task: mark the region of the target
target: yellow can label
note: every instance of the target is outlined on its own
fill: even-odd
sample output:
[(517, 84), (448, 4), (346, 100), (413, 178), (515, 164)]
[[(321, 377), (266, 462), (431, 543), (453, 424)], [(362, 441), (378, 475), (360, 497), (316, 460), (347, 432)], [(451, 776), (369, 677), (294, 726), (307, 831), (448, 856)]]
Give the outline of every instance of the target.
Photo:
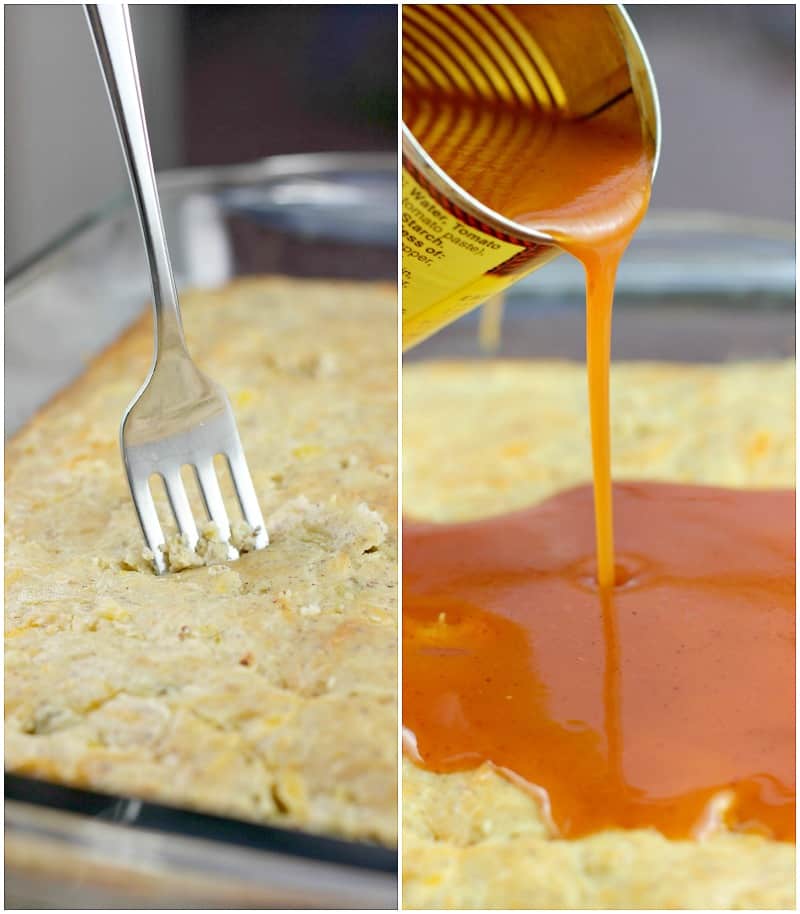
[(520, 273), (491, 273), (494, 269), (527, 249), (522, 245), (514, 244), (483, 232), (446, 211), (416, 179), (404, 168), (402, 178), (402, 282), (403, 348), (407, 349), (480, 304), (520, 277)]

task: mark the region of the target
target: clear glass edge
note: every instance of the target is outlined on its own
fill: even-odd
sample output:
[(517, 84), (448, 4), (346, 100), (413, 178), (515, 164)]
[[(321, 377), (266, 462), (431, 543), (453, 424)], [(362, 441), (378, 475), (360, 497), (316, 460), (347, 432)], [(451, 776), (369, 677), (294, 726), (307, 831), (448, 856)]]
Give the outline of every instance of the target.
[[(242, 164), (182, 168), (161, 172), (157, 176), (157, 183), (162, 194), (178, 191), (219, 189), (251, 184), (269, 179), (343, 171), (384, 171), (397, 165), (396, 153), (355, 153), (321, 152), (272, 156)], [(103, 222), (112, 220), (122, 213), (132, 210), (133, 202), (130, 189), (126, 187), (86, 214), (6, 273), (4, 278), (6, 302), (14, 297), (17, 290), (27, 285), (64, 251), (84, 234)]]

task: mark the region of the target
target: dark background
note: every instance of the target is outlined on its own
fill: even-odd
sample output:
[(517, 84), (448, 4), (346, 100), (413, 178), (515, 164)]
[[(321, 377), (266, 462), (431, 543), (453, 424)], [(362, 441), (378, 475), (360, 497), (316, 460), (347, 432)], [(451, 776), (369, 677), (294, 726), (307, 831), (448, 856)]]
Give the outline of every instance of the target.
[(662, 113), (662, 150), (651, 207), (713, 210), (795, 222), (795, 5), (626, 4), (641, 39), (656, 77)]
[(217, 164), (239, 162), (275, 153), (329, 150), (396, 150), (397, 139), (397, 7), (387, 5), (315, 6), (238, 6), (194, 5), (185, 7), (185, 144), (187, 164)]

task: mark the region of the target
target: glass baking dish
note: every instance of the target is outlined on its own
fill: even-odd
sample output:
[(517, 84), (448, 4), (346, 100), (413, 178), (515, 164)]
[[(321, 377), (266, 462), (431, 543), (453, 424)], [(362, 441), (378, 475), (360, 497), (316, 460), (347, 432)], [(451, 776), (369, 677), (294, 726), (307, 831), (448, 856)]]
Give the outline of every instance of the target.
[[(302, 908), (389, 909), (397, 907), (397, 854), (393, 849), (286, 830), (142, 802), (134, 798), (104, 795), (7, 774), (5, 782), (6, 908)], [(397, 271), (397, 168), (394, 154), (323, 154), (274, 157), (249, 165), (175, 171), (159, 177), (165, 225), (179, 288), (210, 288), (250, 274), (395, 280)], [(83, 371), (87, 360), (104, 349), (140, 315), (151, 295), (139, 227), (127, 193), (87, 219), (6, 279), (5, 320), (6, 436), (12, 434), (41, 406)]]

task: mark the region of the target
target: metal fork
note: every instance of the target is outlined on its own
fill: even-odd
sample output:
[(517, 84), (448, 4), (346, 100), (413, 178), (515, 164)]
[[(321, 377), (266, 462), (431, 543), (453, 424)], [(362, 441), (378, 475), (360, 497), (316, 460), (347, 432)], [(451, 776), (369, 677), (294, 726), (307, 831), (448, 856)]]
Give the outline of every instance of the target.
[[(178, 299), (165, 236), (144, 113), (129, 15), (126, 4), (84, 5), (121, 142), (141, 226), (153, 289), (155, 352), (149, 375), (122, 417), (120, 443), (130, 489), (144, 537), (153, 555), (158, 574), (167, 568), (160, 547), (165, 541), (148, 481), (156, 473), (162, 477), (178, 527), (193, 550), (198, 542), (198, 531), (181, 476), (182, 466), (193, 466), (207, 512), (223, 540), (230, 540), (230, 524), (212, 459), (221, 453), (227, 460), (244, 519), (256, 532), (254, 548), (266, 547), (268, 538), (230, 403), (223, 389), (200, 372), (189, 355), (185, 342)], [(229, 559), (238, 557), (238, 551), (229, 543)]]

